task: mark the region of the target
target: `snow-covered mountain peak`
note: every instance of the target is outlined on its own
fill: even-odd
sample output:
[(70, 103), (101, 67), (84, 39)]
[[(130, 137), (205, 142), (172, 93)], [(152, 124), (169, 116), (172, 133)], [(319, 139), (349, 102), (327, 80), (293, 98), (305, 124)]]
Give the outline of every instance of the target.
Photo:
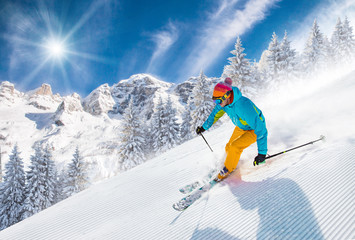
[(133, 99), (135, 108), (136, 106), (141, 114), (142, 119), (146, 119), (149, 120), (155, 108), (155, 106), (160, 96), (164, 99), (167, 99), (170, 88), (175, 84), (165, 82), (158, 79), (148, 74), (135, 74), (137, 75), (132, 75), (129, 79), (123, 80), (119, 82), (113, 86), (111, 92), (116, 104), (113, 109), (113, 113), (118, 114), (116, 113), (123, 114), (125, 110), (128, 106), (129, 101)]
[(82, 108), (80, 95), (76, 93), (74, 93), (70, 96), (66, 96), (63, 101), (59, 106), (57, 110), (57, 112), (62, 111), (70, 114), (71, 113), (77, 111), (83, 111), (83, 108)]
[(89, 94), (83, 101), (83, 106), (85, 111), (90, 113), (93, 115), (99, 115), (103, 113), (107, 113), (112, 110), (115, 103), (114, 99), (112, 97), (111, 93), (111, 89), (107, 83), (100, 86)]
[(14, 84), (11, 83), (7, 81), (2, 81), (0, 87), (0, 102), (2, 102), (5, 104), (9, 105), (15, 102), (15, 101), (23, 96), (23, 93), (20, 92), (15, 89)]
[(45, 83), (44, 83), (38, 88), (30, 91), (26, 93), (27, 100), (29, 101), (28, 105), (32, 105), (35, 107), (39, 109), (46, 110), (50, 110), (54, 111), (63, 100), (61, 96), (58, 94), (53, 95), (52, 89), (50, 85)]
[(27, 94), (30, 95), (38, 95), (53, 96), (52, 89), (50, 85), (45, 83), (43, 83), (40, 87), (34, 90), (28, 92)]
[(136, 75), (132, 75), (129, 79), (123, 80), (121, 80), (117, 85), (125, 86), (138, 85), (136, 86), (144, 85), (151, 86), (170, 87), (174, 84), (170, 83), (168, 83), (160, 80), (148, 74), (134, 74)]
[(57, 110), (54, 115), (54, 119), (55, 123), (59, 126), (66, 125), (64, 124), (69, 123), (73, 122), (69, 119), (71, 119), (70, 115), (71, 115), (75, 112), (82, 112), (83, 108), (81, 104), (81, 99), (79, 94), (75, 93), (74, 93), (70, 96), (65, 96), (62, 102), (58, 107)]

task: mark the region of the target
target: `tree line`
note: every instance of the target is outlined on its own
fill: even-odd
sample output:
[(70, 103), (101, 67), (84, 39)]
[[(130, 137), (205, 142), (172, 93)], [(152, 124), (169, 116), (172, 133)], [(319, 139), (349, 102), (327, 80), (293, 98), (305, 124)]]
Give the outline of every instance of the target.
[(35, 153), (31, 156), (29, 168), (28, 172), (24, 170), (24, 163), (22, 159), (17, 145), (13, 149), (8, 161), (5, 166), (5, 173), (3, 181), (0, 185), (0, 231), (31, 216), (53, 205), (70, 196), (83, 190), (88, 186), (89, 182), (87, 171), (87, 165), (83, 160), (78, 149), (74, 152), (72, 162), (67, 166), (67, 170), (59, 174), (53, 159), (51, 149), (49, 145), (43, 148), (38, 143), (34, 147)]
[(342, 21), (339, 17), (330, 39), (326, 35), (322, 33), (316, 19), (314, 21), (307, 40), (304, 46), (304, 50), (300, 53), (293, 49), (286, 30), (281, 42), (275, 32), (273, 34), (267, 50), (264, 51), (259, 62), (254, 61), (252, 64), (246, 57), (240, 36), (235, 43), (235, 49), (231, 51), (233, 57), (228, 58), (229, 64), (224, 67), (222, 78), (229, 77), (233, 80), (233, 84), (240, 88), (241, 92), (248, 97), (252, 97), (261, 92), (277, 91), (282, 87), (288, 84), (299, 80), (315, 78), (322, 72), (329, 72), (329, 70), (334, 70), (340, 67), (352, 64), (355, 58), (355, 42), (353, 30), (347, 17)]

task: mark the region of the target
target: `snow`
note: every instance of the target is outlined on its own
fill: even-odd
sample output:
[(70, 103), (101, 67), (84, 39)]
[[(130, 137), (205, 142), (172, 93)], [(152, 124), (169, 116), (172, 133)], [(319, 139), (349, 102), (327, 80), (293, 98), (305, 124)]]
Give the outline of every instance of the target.
[(184, 196), (177, 189), (202, 177), (222, 161), (224, 156), (224, 146), (233, 130), (233, 125), (229, 122), (214, 130), (206, 132), (205, 137), (215, 152), (211, 152), (199, 136), (139, 166), (110, 179), (101, 182), (23, 221), (0, 232), (0, 239), (194, 239), (354, 239), (354, 191), (355, 129), (354, 125), (355, 113), (354, 109), (355, 95), (355, 71), (351, 70), (344, 76), (327, 76), (292, 87), (278, 94), (263, 96), (255, 102), (262, 109), (266, 119), (269, 132), (269, 155), (316, 139), (322, 134), (328, 138), (326, 142), (319, 142), (268, 160), (266, 164), (256, 167), (251, 166), (256, 152), (256, 143), (243, 152), (237, 171), (222, 183), (217, 185), (184, 212), (176, 212), (171, 205)]

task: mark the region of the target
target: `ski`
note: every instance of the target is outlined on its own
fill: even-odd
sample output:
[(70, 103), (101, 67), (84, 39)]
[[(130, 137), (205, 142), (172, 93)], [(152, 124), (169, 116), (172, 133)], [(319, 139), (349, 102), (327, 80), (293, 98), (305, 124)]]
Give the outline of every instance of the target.
[(201, 181), (196, 181), (190, 184), (187, 184), (187, 185), (179, 189), (180, 192), (184, 194), (186, 194), (190, 193), (197, 188), (199, 188), (203, 185), (199, 182)]
[(200, 187), (195, 191), (183, 198), (179, 201), (173, 204), (173, 208), (178, 211), (182, 211), (186, 209), (190, 206), (202, 196), (203, 194), (204, 193), (211, 189), (215, 184), (216, 186), (217, 181), (213, 180)]
[(193, 192), (195, 189), (200, 188), (206, 184), (212, 181), (212, 179), (215, 179), (217, 175), (218, 171), (215, 169), (211, 171), (210, 171), (206, 177), (202, 180), (198, 180), (190, 184), (188, 184), (178, 190), (182, 193), (185, 194), (187, 194)]

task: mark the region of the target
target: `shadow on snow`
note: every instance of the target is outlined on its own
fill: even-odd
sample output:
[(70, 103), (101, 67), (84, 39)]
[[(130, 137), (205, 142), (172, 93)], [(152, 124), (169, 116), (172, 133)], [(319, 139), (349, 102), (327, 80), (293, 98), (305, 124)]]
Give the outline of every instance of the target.
[(191, 238), (191, 240), (201, 240), (214, 239), (233, 240), (239, 240), (239, 239), (224, 232), (218, 229), (212, 228), (205, 228), (207, 229), (196, 230), (193, 234)]
[[(243, 210), (251, 210), (258, 209), (259, 221), (255, 221), (255, 225), (258, 223), (257, 239), (261, 240), (268, 239), (312, 239), (323, 240), (324, 238), (312, 209), (311, 205), (305, 194), (299, 186), (293, 180), (284, 178), (272, 178), (259, 182), (246, 182), (241, 180), (239, 172), (229, 177), (225, 182), (229, 187), (231, 191), (237, 199), (240, 206)], [(196, 240), (201, 239), (239, 239), (218, 229), (213, 228), (199, 229), (197, 228), (190, 239)], [(237, 224), (234, 229), (241, 228)], [(245, 228), (240, 230), (245, 232)]]
[(316, 218), (313, 212), (311, 204), (302, 190), (297, 183), (290, 179), (284, 178), (272, 178), (259, 182), (244, 182), (240, 177), (239, 173), (226, 181), (231, 191), (236, 197), (240, 205), (243, 210), (250, 210), (257, 209), (260, 218), (258, 228), (257, 239), (324, 239)]
[(53, 113), (27, 113), (26, 112), (25, 117), (32, 121), (36, 122), (36, 127), (39, 131), (40, 130), (44, 128), (49, 124), (50, 120), (51, 116), (52, 118)]

